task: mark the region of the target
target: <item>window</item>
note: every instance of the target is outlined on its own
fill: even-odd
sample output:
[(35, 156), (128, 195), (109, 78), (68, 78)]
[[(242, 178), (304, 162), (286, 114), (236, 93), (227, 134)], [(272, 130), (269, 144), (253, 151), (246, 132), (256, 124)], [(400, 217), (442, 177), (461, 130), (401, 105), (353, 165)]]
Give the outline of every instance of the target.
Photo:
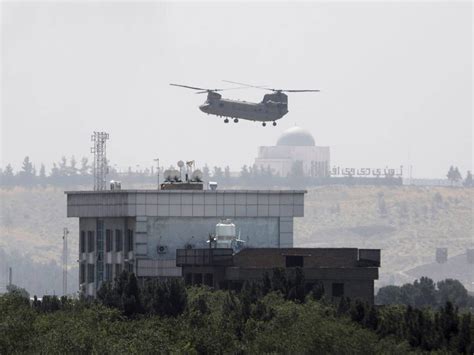
[(115, 267), (115, 277), (118, 278), (122, 272), (122, 264), (116, 264)]
[(209, 273), (206, 273), (204, 276), (204, 283), (206, 286), (213, 287), (213, 274)]
[(193, 284), (196, 285), (201, 285), (202, 283), (202, 273), (195, 273), (194, 276), (194, 280)]
[(126, 252), (133, 251), (133, 230), (129, 229), (128, 229), (127, 234), (127, 238), (126, 245), (127, 247)]
[(88, 283), (93, 283), (95, 278), (95, 274), (94, 276), (95, 270), (95, 265), (93, 264), (87, 264), (87, 279)]
[(80, 251), (81, 253), (85, 253), (86, 249), (86, 235), (85, 231), (81, 231), (80, 234), (80, 242), (79, 240), (80, 246)]
[(85, 276), (86, 268), (86, 264), (82, 263), (80, 264), (79, 277), (79, 283), (81, 284), (85, 283)]
[(121, 230), (117, 229), (115, 231), (115, 250), (118, 252), (123, 250), (123, 243)]
[(94, 252), (95, 248), (94, 243), (94, 231), (88, 231), (88, 242), (87, 240), (88, 246), (88, 252)]
[(112, 267), (114, 265), (110, 264), (106, 264), (105, 273), (105, 281), (112, 281), (113, 278), (112, 273), (113, 270)]
[(133, 273), (134, 272), (133, 268), (134, 270), (133, 266), (133, 262), (128, 262), (130, 263), (126, 263), (125, 265), (127, 269), (127, 270), (129, 273)]
[(185, 276), (185, 284), (187, 285), (191, 285), (192, 283), (192, 273), (186, 273)]
[(342, 283), (333, 283), (332, 286), (332, 296), (335, 297), (343, 297), (344, 295), (344, 284)]
[(286, 256), (286, 267), (303, 267), (304, 265), (304, 257), (302, 256)]
[(106, 252), (108, 252), (112, 251), (113, 241), (113, 237), (112, 230), (108, 229), (106, 231)]

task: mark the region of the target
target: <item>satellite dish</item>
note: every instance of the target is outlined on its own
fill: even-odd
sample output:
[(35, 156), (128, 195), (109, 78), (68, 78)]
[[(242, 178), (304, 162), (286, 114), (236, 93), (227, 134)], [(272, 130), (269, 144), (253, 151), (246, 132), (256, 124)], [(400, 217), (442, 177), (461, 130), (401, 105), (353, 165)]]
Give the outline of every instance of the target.
[(184, 162), (181, 160), (177, 162), (178, 167), (181, 168), (184, 166)]
[(201, 170), (197, 169), (192, 173), (192, 180), (194, 181), (201, 182), (203, 178), (203, 172), (202, 174)]
[(181, 175), (179, 171), (174, 169), (167, 169), (169, 170), (165, 170), (164, 175), (165, 181), (169, 181), (167, 182), (174, 181), (179, 181), (180, 179), (180, 175)]

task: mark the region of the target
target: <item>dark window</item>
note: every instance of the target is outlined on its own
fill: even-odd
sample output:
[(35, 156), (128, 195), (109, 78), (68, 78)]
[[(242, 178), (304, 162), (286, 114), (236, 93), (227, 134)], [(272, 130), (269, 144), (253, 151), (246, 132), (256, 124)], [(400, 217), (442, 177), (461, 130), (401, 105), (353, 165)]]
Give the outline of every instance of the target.
[(191, 285), (192, 283), (192, 273), (186, 273), (185, 276), (185, 284), (187, 285)]
[(118, 252), (123, 250), (123, 243), (121, 230), (117, 229), (115, 231), (115, 250)]
[(106, 264), (105, 273), (105, 280), (108, 281), (112, 281), (112, 269), (113, 271), (112, 266), (114, 265), (110, 264)]
[(204, 279), (204, 283), (206, 286), (213, 287), (213, 274), (209, 273), (207, 273), (206, 275), (205, 273)]
[(335, 297), (343, 297), (344, 295), (344, 284), (342, 283), (333, 283), (332, 286), (332, 296)]
[(106, 252), (108, 252), (112, 251), (113, 243), (113, 235), (112, 230), (107, 229), (106, 232)]
[(224, 103), (220, 102), (219, 105), (219, 107), (224, 107)]
[(79, 280), (80, 284), (86, 283), (85, 282), (86, 265), (87, 264), (81, 263), (80, 265), (79, 276)]
[(194, 276), (193, 284), (196, 285), (201, 285), (202, 283), (202, 274), (200, 273), (196, 273), (192, 276)]
[(304, 260), (303, 256), (286, 256), (286, 267), (303, 267), (304, 265)]
[(87, 267), (87, 279), (88, 283), (93, 283), (95, 278), (95, 274), (94, 276), (95, 270), (95, 265), (93, 264), (88, 264)]
[(127, 237), (127, 241), (126, 243), (127, 247), (126, 251), (133, 251), (133, 230), (129, 229), (128, 230)]
[(115, 277), (118, 278), (122, 272), (122, 264), (116, 264), (115, 267)]
[(94, 231), (88, 231), (88, 236), (87, 247), (88, 252), (92, 252), (95, 250), (94, 239), (95, 241), (94, 235)]
[(126, 263), (127, 270), (129, 273), (133, 273), (134, 271), (133, 263), (129, 262), (131, 263)]
[(81, 253), (85, 253), (86, 249), (86, 235), (85, 231), (81, 231), (80, 236), (80, 251)]

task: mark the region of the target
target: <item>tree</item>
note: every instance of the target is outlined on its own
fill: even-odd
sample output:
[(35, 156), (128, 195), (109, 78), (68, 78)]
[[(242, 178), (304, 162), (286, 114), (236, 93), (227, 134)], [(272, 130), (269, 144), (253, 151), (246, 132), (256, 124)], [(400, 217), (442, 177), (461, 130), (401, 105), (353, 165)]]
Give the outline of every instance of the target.
[(462, 180), (462, 176), (457, 166), (454, 170), (454, 181), (457, 182), (461, 180)]
[[(85, 176), (89, 175), (90, 167), (88, 164), (88, 159), (87, 157), (83, 157), (81, 160), (81, 166), (79, 170), (80, 175)], [(131, 167), (129, 167), (129, 174), (131, 171)]]
[(64, 155), (61, 159), (61, 160), (59, 163), (59, 175), (62, 176), (67, 176), (69, 171), (67, 164), (67, 159)]
[(465, 181), (464, 179), (463, 185), (466, 187), (472, 187), (473, 185), (473, 180), (471, 171), (467, 171)]
[(13, 284), (10, 284), (6, 286), (7, 291), (9, 294), (18, 296), (29, 300), (30, 296), (26, 289), (19, 287)]
[(203, 167), (202, 171), (203, 175), (203, 180), (205, 181), (209, 181), (210, 175), (210, 170), (207, 164)]
[(3, 185), (13, 185), (14, 181), (14, 172), (12, 167), (11, 164), (8, 164), (3, 172), (1, 181)]
[(415, 280), (414, 284), (415, 291), (414, 302), (414, 306), (417, 307), (436, 306), (436, 292), (435, 285), (432, 279), (425, 277), (421, 277), (420, 280)]
[(20, 169), (19, 175), (21, 183), (26, 184), (28, 185), (32, 183), (35, 176), (35, 171), (33, 165), (30, 160), (28, 156), (26, 156), (23, 161), (21, 171)]
[(441, 306), (445, 304), (449, 301), (456, 305), (460, 307), (464, 307), (468, 306), (469, 298), (468, 292), (461, 282), (457, 280), (451, 279), (446, 279), (437, 283), (438, 292), (437, 293), (437, 303)]
[(76, 176), (78, 172), (77, 166), (77, 162), (74, 155), (72, 157), (71, 155), (70, 162), (69, 175)]
[(459, 338), (458, 345), (457, 349), (459, 353), (464, 354), (472, 354), (474, 350), (474, 345), (471, 338), (471, 313), (467, 313), (462, 316), (461, 323)]
[(452, 166), (450, 166), (449, 170), (446, 176), (447, 176), (448, 180), (450, 180), (452, 184), (454, 180), (454, 175), (455, 175), (454, 171), (454, 167)]
[(215, 166), (214, 169), (213, 174), (213, 178), (218, 179), (222, 179), (223, 175), (223, 173), (222, 168), (221, 168), (217, 166)]
[(229, 181), (231, 176), (230, 173), (230, 167), (228, 166), (226, 166), (224, 172), (224, 178), (228, 181)]
[(241, 172), (240, 174), (241, 178), (246, 179), (250, 177), (249, 169), (248, 169), (247, 165), (245, 165), (241, 168)]
[(46, 178), (46, 173), (44, 164), (42, 162), (40, 169), (39, 176), (42, 181), (44, 181)]

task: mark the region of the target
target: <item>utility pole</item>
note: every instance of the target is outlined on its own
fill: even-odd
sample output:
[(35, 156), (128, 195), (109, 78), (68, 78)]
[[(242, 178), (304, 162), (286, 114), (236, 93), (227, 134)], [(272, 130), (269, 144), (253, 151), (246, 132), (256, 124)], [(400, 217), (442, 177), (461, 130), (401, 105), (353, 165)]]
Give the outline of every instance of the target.
[(159, 158), (157, 158), (153, 160), (157, 162), (157, 188), (159, 191), (160, 187), (160, 178), (159, 180), (160, 171)]
[(8, 281), (8, 285), (11, 286), (12, 284), (12, 267), (9, 267)]
[(68, 229), (64, 227), (63, 232), (63, 295), (66, 296), (67, 294), (67, 271), (68, 265), (67, 267), (68, 253), (67, 236), (69, 233)]

